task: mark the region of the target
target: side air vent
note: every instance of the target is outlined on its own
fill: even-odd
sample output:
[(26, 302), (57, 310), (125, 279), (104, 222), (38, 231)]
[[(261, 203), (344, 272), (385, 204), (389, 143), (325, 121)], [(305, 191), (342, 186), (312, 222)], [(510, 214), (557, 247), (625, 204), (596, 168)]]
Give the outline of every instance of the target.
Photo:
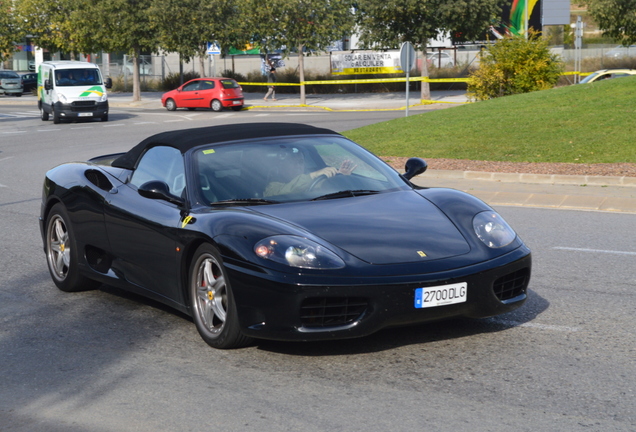
[(93, 184), (99, 188), (105, 191), (110, 191), (113, 187), (112, 183), (108, 179), (104, 173), (98, 170), (94, 169), (90, 169), (85, 172), (86, 178)]
[(494, 292), (500, 301), (504, 302), (526, 293), (527, 286), (528, 286), (530, 273), (528, 268), (524, 268), (504, 276), (496, 280), (493, 286)]
[(362, 298), (338, 297), (319, 297), (305, 299), (302, 304), (300, 313), (303, 326), (309, 328), (318, 328), (343, 326), (354, 322), (360, 318), (367, 309), (368, 303), (366, 299)]

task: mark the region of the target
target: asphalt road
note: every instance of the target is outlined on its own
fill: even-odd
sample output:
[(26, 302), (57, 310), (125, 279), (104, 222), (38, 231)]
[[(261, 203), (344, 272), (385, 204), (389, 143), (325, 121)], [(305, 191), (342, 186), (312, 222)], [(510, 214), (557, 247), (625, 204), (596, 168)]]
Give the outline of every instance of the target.
[(207, 430), (248, 431), (636, 431), (636, 317), (636, 248), (633, 241), (636, 214), (496, 206), (533, 250), (534, 265), (529, 300), (521, 309), (507, 315), (481, 320), (457, 320), (383, 331), (363, 339), (317, 343), (287, 343), (262, 341), (243, 349), (227, 351), (212, 350), (201, 340), (189, 318), (166, 307), (110, 287), (73, 295), (57, 290), (48, 275), (37, 223), (43, 173), (57, 163), (125, 150), (148, 135), (165, 130), (226, 122), (297, 121), (343, 130), (393, 117), (391, 112), (340, 113), (250, 112), (225, 113), (122, 109), (113, 110), (109, 123), (92, 122), (54, 125), (43, 121), (22, 105), (25, 114), (18, 118), (12, 106), (0, 105), (0, 237), (4, 252), (0, 261), (0, 431), (194, 431)]

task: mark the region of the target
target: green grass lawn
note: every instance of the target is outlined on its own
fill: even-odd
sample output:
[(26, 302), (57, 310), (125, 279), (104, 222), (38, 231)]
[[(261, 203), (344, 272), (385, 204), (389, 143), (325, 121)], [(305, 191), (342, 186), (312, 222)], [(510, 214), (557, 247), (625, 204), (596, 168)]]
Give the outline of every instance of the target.
[(430, 112), (347, 131), (343, 134), (380, 156), (436, 158), (523, 162), (589, 163), (636, 163), (636, 76), (602, 81), (597, 83), (576, 85), (489, 100)]

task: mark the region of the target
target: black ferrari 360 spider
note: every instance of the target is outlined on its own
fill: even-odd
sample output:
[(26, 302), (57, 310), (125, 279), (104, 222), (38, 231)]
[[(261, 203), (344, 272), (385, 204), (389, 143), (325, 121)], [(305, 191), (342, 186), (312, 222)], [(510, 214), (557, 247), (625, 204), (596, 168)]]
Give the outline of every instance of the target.
[(525, 302), (531, 271), (531, 252), (499, 214), (479, 199), (454, 189), (416, 187), (409, 180), (427, 169), (422, 159), (410, 158), (402, 175), (363, 148), (331, 130), (296, 124), (264, 123), (219, 126), (167, 132), (149, 137), (126, 153), (98, 157), (82, 163), (68, 163), (49, 170), (45, 177), (40, 222), (48, 268), (54, 282), (62, 291), (79, 291), (106, 284), (142, 294), (191, 315), (202, 338), (216, 349), (246, 345), (253, 338), (307, 341), (365, 336), (387, 326), (400, 326), (453, 317), (488, 317), (513, 310)]

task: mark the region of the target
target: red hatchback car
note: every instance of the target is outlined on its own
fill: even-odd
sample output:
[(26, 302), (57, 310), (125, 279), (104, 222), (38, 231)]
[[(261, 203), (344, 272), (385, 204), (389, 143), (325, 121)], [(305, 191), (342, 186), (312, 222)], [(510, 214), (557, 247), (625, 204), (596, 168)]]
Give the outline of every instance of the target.
[(216, 112), (221, 111), (224, 107), (231, 108), (236, 111), (241, 110), (244, 104), (244, 99), (241, 86), (233, 79), (229, 78), (197, 78), (189, 81), (178, 88), (163, 94), (161, 101), (163, 106), (169, 111), (173, 111), (179, 108), (186, 108), (190, 109), (201, 108), (209, 108)]

